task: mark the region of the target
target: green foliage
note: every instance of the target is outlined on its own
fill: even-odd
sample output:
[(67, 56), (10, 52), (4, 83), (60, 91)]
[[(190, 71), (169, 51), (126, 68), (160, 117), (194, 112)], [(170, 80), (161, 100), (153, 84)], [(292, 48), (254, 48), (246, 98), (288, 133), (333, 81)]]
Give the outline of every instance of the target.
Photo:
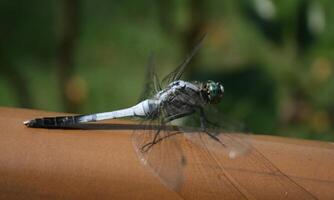
[(326, 140), (333, 140), (334, 105), (332, 99), (334, 92), (333, 60), (334, 52), (334, 2), (327, 0), (287, 0), (283, 1), (265, 0), (222, 1), (215, 0), (145, 1), (109, 1), (105, 0), (95, 1), (44, 1), (40, 0), (24, 1), (13, 1), (5, 0), (0, 2), (1, 23), (0, 40), (0, 105), (22, 107), (58, 111), (87, 113), (105, 111), (126, 107), (135, 103), (139, 96), (143, 86), (150, 52), (154, 51), (156, 55), (158, 74), (162, 77), (179, 64), (196, 40), (203, 32), (207, 32), (208, 36), (200, 52), (187, 69), (185, 80), (218, 80), (222, 82), (226, 91), (224, 99), (220, 106), (221, 112), (246, 124), (247, 128), (253, 132), (264, 134), (279, 134), (296, 137)]

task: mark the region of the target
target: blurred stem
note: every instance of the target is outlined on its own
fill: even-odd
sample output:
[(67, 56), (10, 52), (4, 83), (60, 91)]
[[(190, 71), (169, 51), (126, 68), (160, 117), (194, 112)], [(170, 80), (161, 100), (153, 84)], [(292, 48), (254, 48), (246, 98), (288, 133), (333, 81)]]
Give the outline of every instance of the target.
[(59, 17), (60, 19), (59, 23), (61, 27), (59, 35), (60, 34), (58, 50), (58, 57), (57, 61), (58, 61), (57, 71), (60, 85), (63, 104), (65, 106), (65, 110), (71, 112), (78, 112), (79, 108), (79, 105), (73, 102), (71, 102), (66, 94), (66, 88), (69, 81), (73, 75), (74, 71), (74, 57), (75, 53), (74, 49), (75, 47), (75, 41), (78, 36), (79, 22), (79, 10), (78, 6), (79, 6), (78, 0), (62, 0), (60, 3), (61, 5)]

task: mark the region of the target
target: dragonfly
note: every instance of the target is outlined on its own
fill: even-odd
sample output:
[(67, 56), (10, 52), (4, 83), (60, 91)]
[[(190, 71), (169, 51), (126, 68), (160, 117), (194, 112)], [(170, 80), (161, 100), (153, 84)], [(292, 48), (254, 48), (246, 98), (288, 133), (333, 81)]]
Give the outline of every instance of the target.
[[(247, 199), (288, 198), (316, 199), (311, 193), (282, 172), (259, 151), (253, 146), (249, 135), (233, 133), (232, 129), (222, 128), (222, 124), (228, 127), (225, 122), (220, 122), (221, 117), (217, 111), (210, 111), (214, 106), (219, 104), (223, 98), (225, 90), (223, 85), (219, 82), (209, 80), (205, 82), (181, 80), (182, 75), (189, 63), (198, 51), (207, 35), (204, 35), (181, 63), (170, 73), (160, 81), (155, 70), (154, 56), (150, 56), (145, 87), (139, 103), (131, 107), (114, 111), (84, 115), (46, 117), (29, 120), (24, 122), (27, 127), (36, 128), (65, 128), (86, 123), (128, 117), (141, 119), (140, 124), (144, 126), (143, 130), (135, 130), (132, 137), (133, 146), (141, 163), (156, 175), (160, 182), (186, 199), (206, 198), (215, 199)], [(251, 181), (261, 181), (266, 183), (267, 189), (271, 191), (270, 196), (264, 196), (261, 188), (257, 188), (252, 184), (247, 184)], [(211, 113), (217, 113), (213, 118)]]

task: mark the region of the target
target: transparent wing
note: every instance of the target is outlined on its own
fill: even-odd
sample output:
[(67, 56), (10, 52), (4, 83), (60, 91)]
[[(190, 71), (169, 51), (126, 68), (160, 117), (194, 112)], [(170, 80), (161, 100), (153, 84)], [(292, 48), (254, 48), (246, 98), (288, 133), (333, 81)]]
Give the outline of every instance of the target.
[[(184, 154), (187, 160), (187, 164), (184, 171), (183, 185), (180, 191), (181, 196), (191, 199), (197, 198), (220, 199), (223, 197), (227, 199), (317, 199), (304, 188), (282, 172), (253, 146), (248, 147), (249, 149), (248, 153), (241, 156), (236, 159), (231, 159), (225, 152), (226, 150), (217, 151), (207, 146), (199, 146), (188, 140), (187, 144), (182, 146)], [(211, 144), (212, 138), (205, 134), (200, 134), (202, 141), (209, 146)], [(239, 142), (239, 135), (231, 135), (222, 137), (230, 140), (224, 142)]]
[(155, 64), (155, 57), (154, 53), (151, 53), (148, 64), (147, 69), (147, 73), (146, 73), (144, 89), (140, 96), (139, 101), (141, 101), (149, 97), (151, 97), (159, 91), (162, 90), (162, 85), (165, 86), (172, 82), (180, 79), (186, 67), (191, 60), (198, 51), (202, 44), (202, 43), (206, 37), (206, 34), (201, 37), (201, 38), (197, 44), (187, 56), (183, 62), (169, 74), (160, 82), (160, 81), (156, 73)]
[(156, 93), (161, 90), (161, 87), (158, 76), (157, 77), (155, 66), (155, 54), (153, 53), (151, 53), (149, 57), (149, 59), (146, 72), (144, 88), (140, 96), (139, 101), (145, 100), (147, 98), (152, 96)]
[[(236, 132), (242, 127), (239, 123), (233, 122), (224, 122), (225, 132), (215, 124), (211, 124), (207, 129), (208, 132), (213, 134), (222, 142), (218, 142), (195, 125), (190, 127), (182, 126), (175, 127), (171, 126), (164, 126), (158, 136), (161, 141), (151, 147), (147, 152), (137, 151), (142, 163), (154, 172), (165, 185), (177, 192), (185, 199), (203, 198), (216, 199), (221, 199), (221, 197), (235, 199), (296, 199), (300, 198), (305, 199), (315, 199), (315, 197), (304, 188), (282, 172), (259, 151), (253, 146), (249, 135)], [(137, 134), (134, 141), (137, 150), (154, 140), (157, 128), (161, 125), (148, 128), (145, 133)], [(220, 117), (211, 113), (210, 120), (219, 119), (212, 123), (219, 123)], [(267, 191), (268, 197), (263, 193), (263, 185), (265, 185)], [(197, 119), (194, 114), (192, 117), (183, 120)]]
[(179, 192), (182, 197), (186, 199), (252, 199), (241, 190), (237, 182), (231, 178), (227, 170), (220, 167), (215, 159), (207, 148), (203, 148), (196, 145), (188, 140), (187, 139), (183, 146), (183, 150), (185, 155), (187, 159), (187, 164), (184, 171), (185, 171), (184, 175), (183, 186)]
[[(145, 127), (143, 130), (136, 130), (133, 134), (132, 140), (136, 152), (142, 164), (154, 173), (161, 182), (169, 188), (173, 190), (178, 191), (183, 181), (183, 171), (185, 163), (185, 159), (180, 145), (183, 138), (179, 131), (171, 126), (164, 125), (160, 124), (161, 120), (153, 121), (148, 120), (144, 120), (141, 124)], [(153, 140), (155, 143), (153, 144)]]
[[(262, 199), (317, 199), (301, 185), (296, 182), (280, 170), (275, 165), (253, 146), (249, 146), (249, 150), (248, 153), (236, 159), (230, 159), (230, 157), (222, 155), (220, 151), (210, 151), (212, 157), (216, 160), (217, 166), (223, 170), (227, 171), (231, 180), (235, 181), (244, 192), (244, 193), (257, 199), (261, 198)], [(223, 138), (228, 138), (231, 140), (239, 140), (238, 136), (236, 138), (229, 136)], [(270, 192), (263, 193), (263, 189)]]
[[(182, 133), (174, 125), (162, 126), (161, 124), (150, 121), (145, 121), (141, 124), (145, 126), (145, 130), (139, 130), (134, 132), (133, 137), (133, 143), (137, 154), (142, 164), (145, 166), (155, 174), (162, 184), (175, 191), (182, 197), (186, 199), (197, 199), (203, 197), (211, 199), (220, 199), (223, 194), (227, 197), (234, 197), (234, 199), (244, 199), (243, 194), (239, 192), (237, 187), (233, 185), (233, 183), (227, 179), (222, 171), (216, 167), (216, 162), (211, 157), (206, 149), (196, 147), (190, 142), (186, 140)], [(155, 140), (159, 142), (148, 148), (148, 144)], [(160, 130), (159, 135), (156, 137), (158, 130)], [(227, 190), (228, 192), (224, 194)]]
[[(239, 130), (243, 127), (236, 122), (232, 122), (221, 121), (222, 116), (214, 115), (213, 112), (209, 120), (217, 119), (205, 130), (219, 139), (219, 142), (204, 132), (198, 129), (184, 127), (184, 136), (190, 141), (202, 167), (201, 171), (205, 173), (210, 177), (207, 181), (209, 185), (216, 184), (223, 186), (228, 185), (230, 191), (234, 190), (232, 186), (235, 186), (235, 194), (239, 193), (244, 197), (249, 198), (253, 197), (257, 198), (270, 199), (274, 198), (277, 199), (316, 199), (312, 194), (281, 171), (268, 159), (252, 145), (251, 139), (249, 134), (242, 134)], [(263, 189), (255, 183), (260, 183), (261, 186), (266, 185), (266, 190), (271, 191), (268, 196), (264, 196)], [(209, 164), (214, 166), (215, 176), (211, 174)], [(195, 116), (187, 120), (198, 120)]]
[(178, 66), (169, 74), (162, 80), (162, 84), (165, 86), (174, 81), (179, 80), (184, 72), (184, 71), (186, 67), (194, 56), (198, 51), (207, 35), (203, 35), (199, 41), (187, 56), (179, 66)]

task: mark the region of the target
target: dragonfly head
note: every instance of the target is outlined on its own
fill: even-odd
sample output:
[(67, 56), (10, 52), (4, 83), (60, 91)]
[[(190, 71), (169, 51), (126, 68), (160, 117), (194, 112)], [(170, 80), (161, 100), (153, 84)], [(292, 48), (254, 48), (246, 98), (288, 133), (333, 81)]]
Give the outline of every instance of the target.
[(221, 99), (223, 96), (224, 91), (224, 87), (219, 82), (215, 82), (210, 80), (209, 81), (205, 83), (203, 88), (205, 99), (206, 99), (208, 103), (213, 104), (219, 103)]

